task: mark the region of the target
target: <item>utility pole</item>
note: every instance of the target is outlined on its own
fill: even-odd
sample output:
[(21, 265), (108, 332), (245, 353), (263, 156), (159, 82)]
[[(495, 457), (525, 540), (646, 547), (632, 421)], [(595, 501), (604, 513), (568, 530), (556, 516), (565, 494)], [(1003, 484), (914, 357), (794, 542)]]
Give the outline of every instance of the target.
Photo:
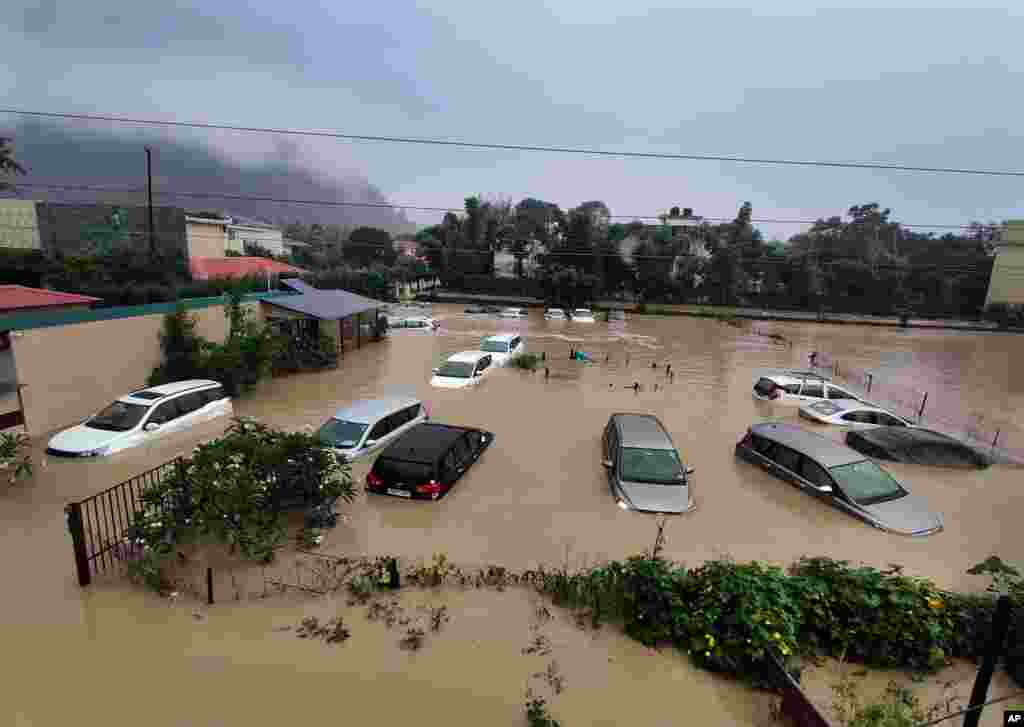
[(148, 227), (151, 263), (156, 257), (156, 245), (154, 229), (154, 218), (152, 188), (151, 159), (151, 149), (148, 145), (145, 147), (147, 166), (147, 184), (148, 206)]

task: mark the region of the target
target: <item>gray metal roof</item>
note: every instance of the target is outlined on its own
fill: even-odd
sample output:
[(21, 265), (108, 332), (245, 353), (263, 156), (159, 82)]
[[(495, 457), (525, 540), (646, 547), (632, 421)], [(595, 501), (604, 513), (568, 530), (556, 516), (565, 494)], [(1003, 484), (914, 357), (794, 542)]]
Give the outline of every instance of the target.
[(654, 449), (674, 449), (672, 442), (659, 421), (655, 415), (631, 413), (617, 413), (612, 415), (616, 421), (621, 435), (621, 446), (626, 447), (632, 447)]
[(829, 438), (794, 425), (782, 423), (759, 423), (750, 428), (753, 434), (765, 437), (813, 458), (820, 464), (826, 468), (863, 461), (866, 457), (849, 447)]
[(294, 296), (285, 296), (264, 301), (271, 305), (311, 316), (323, 320), (338, 320), (371, 310), (387, 307), (385, 303), (342, 290), (319, 290), (296, 278), (291, 278), (280, 281), (286, 286), (301, 294)]

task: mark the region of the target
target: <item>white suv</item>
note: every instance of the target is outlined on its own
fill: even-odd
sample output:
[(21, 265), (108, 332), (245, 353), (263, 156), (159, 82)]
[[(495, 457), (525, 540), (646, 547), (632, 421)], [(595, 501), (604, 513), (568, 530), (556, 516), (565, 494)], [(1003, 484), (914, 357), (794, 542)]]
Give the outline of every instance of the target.
[(525, 352), (525, 342), (519, 334), (505, 333), (486, 337), (482, 339), (479, 350), (484, 353), (492, 354), (492, 365), (505, 366), (513, 356)]
[(430, 382), (432, 386), (443, 388), (463, 388), (477, 385), (486, 372), (491, 370), (492, 354), (479, 351), (463, 351), (449, 357), (442, 366), (433, 370), (433, 376)]
[(46, 452), (52, 456), (75, 457), (91, 457), (108, 455), (138, 445), (155, 438), (182, 431), (202, 422), (233, 414), (232, 403), (219, 382), (208, 380), (188, 380), (138, 390), (120, 398), (80, 424), (59, 433), (50, 439)]
[(826, 377), (816, 373), (807, 371), (787, 371), (789, 372), (765, 374), (758, 379), (753, 388), (753, 398), (765, 401), (772, 401), (788, 404), (800, 404), (828, 399), (835, 400), (862, 400), (859, 396), (833, 383)]

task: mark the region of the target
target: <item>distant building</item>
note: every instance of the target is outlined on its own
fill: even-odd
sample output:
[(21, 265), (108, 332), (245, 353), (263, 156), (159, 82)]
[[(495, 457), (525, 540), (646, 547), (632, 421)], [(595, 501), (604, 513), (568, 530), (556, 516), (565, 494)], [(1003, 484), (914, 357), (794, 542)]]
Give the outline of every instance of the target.
[(1024, 268), (1024, 220), (1011, 220), (1006, 222), (1001, 239), (994, 243), (997, 251), (986, 297), (986, 306), (993, 303), (1002, 303), (1024, 305), (1024, 278), (1019, 271)]
[(6, 199), (0, 201), (0, 246), (9, 248), (24, 249), (39, 249), (41, 245), (40, 234), (36, 209), (36, 202), (26, 200)]
[(253, 220), (248, 220), (243, 218), (233, 217), (231, 222), (227, 227), (227, 249), (245, 255), (247, 246), (258, 246), (264, 248), (274, 255), (285, 255), (283, 232), (279, 227)]

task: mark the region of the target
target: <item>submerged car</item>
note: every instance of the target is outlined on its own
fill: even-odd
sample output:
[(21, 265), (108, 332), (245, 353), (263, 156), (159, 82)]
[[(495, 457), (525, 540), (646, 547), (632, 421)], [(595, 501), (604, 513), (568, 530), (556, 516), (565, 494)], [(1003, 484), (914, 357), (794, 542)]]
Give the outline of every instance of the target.
[(392, 329), (405, 329), (434, 330), (439, 328), (440, 322), (433, 318), (422, 316), (414, 316), (410, 317), (388, 317), (388, 327)]
[(525, 340), (517, 333), (504, 333), (483, 338), (479, 350), (492, 355), (492, 365), (504, 366), (516, 355), (526, 351)]
[(824, 400), (859, 400), (860, 398), (846, 388), (834, 384), (826, 377), (818, 373), (809, 371), (786, 371), (766, 374), (758, 378), (753, 387), (753, 395), (755, 399), (788, 404), (799, 404)]
[(684, 465), (669, 435), (657, 417), (648, 414), (616, 413), (611, 416), (602, 436), (602, 464), (606, 469), (610, 489), (619, 507), (626, 510), (678, 514), (690, 511), (695, 507), (689, 475), (693, 473), (693, 468)]
[(560, 308), (548, 308), (544, 314), (544, 318), (548, 320), (565, 320), (567, 316), (566, 312)]
[(450, 356), (443, 365), (433, 370), (433, 376), (430, 382), (432, 386), (443, 388), (463, 388), (477, 385), (486, 372), (491, 370), (492, 354), (479, 351), (464, 351)]
[(368, 492), (412, 499), (416, 498), (436, 500), (446, 494), (494, 440), (493, 433), (474, 428), (453, 426), (437, 423), (424, 423), (413, 428), (386, 448), (377, 459), (366, 477), (366, 488)]
[(572, 321), (577, 322), (596, 322), (593, 313), (590, 309), (582, 308), (577, 308), (572, 311), (571, 316)]
[(317, 433), (318, 439), (348, 461), (359, 459), (383, 447), (413, 427), (429, 418), (424, 405), (418, 398), (406, 396), (392, 397), (357, 401), (348, 407), (339, 410), (321, 426)]
[(85, 457), (106, 456), (160, 437), (186, 430), (202, 422), (233, 414), (233, 405), (220, 383), (210, 380), (187, 380), (134, 391), (120, 398), (78, 425), (62, 431), (50, 439), (46, 452), (52, 456), (71, 457)]
[(940, 532), (944, 528), (942, 515), (931, 512), (924, 500), (912, 494), (888, 472), (860, 453), (834, 440), (796, 426), (782, 423), (764, 423), (751, 426), (735, 449), (737, 455), (760, 466), (804, 491), (849, 514), (879, 529), (905, 535), (922, 536)]
[(826, 400), (802, 404), (799, 409), (799, 416), (817, 423), (858, 428), (871, 428), (879, 426), (907, 427), (914, 426), (912, 422), (885, 410), (857, 400), (845, 399)]
[(510, 318), (522, 318), (527, 316), (525, 309), (518, 307), (508, 307), (501, 310), (500, 315), (501, 317)]
[(926, 465), (974, 467), (983, 468), (990, 466), (992, 460), (980, 451), (950, 436), (930, 430), (916, 427), (894, 428), (887, 427), (848, 432), (845, 437), (847, 445), (866, 456), (884, 460)]

